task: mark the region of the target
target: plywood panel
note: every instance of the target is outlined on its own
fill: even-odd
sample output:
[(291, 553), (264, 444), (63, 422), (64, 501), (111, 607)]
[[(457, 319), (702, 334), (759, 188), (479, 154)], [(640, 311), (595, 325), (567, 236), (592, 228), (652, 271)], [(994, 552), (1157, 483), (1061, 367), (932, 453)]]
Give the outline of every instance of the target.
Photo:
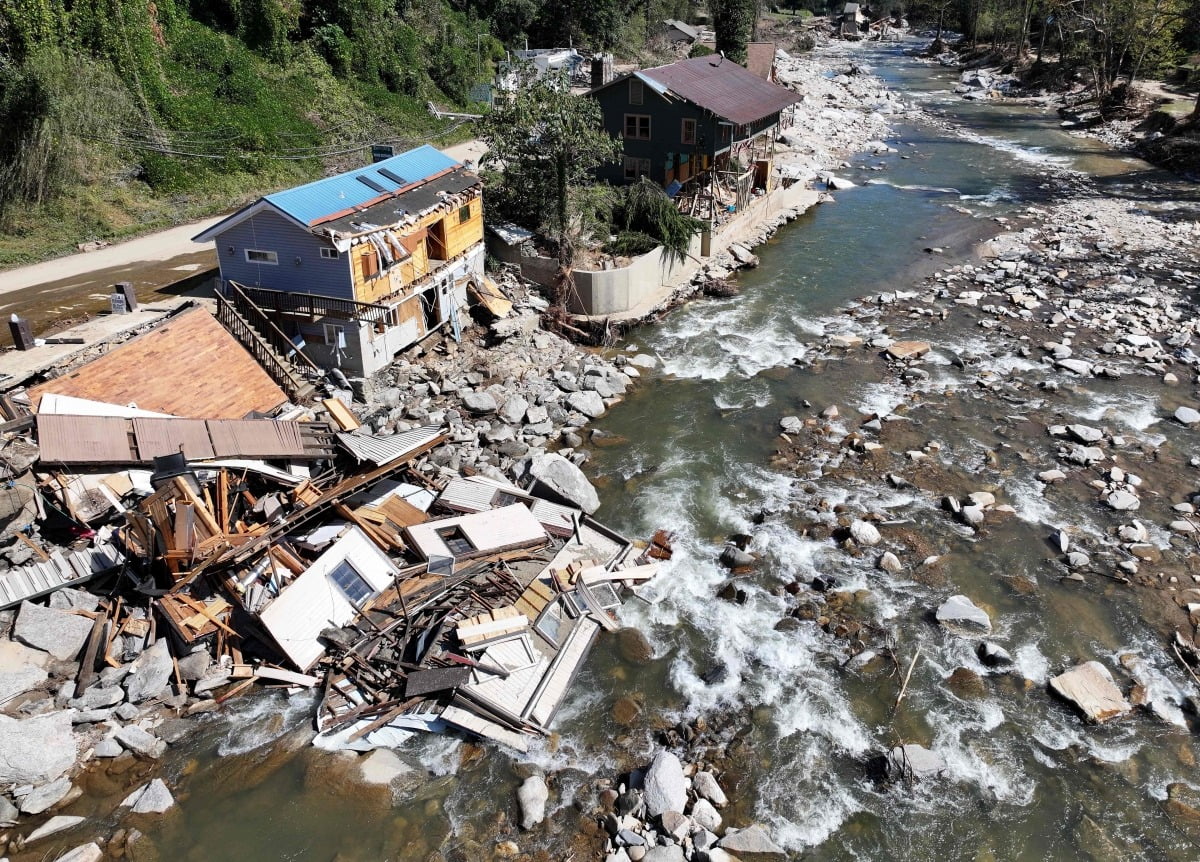
[(193, 418), (240, 418), (253, 411), (268, 412), (288, 399), (256, 361), (205, 309), (197, 308), (182, 313), (169, 322), (117, 348), (73, 372), (30, 389), (30, 397), (36, 408), (43, 394), (50, 392), (123, 405), (135, 404), (139, 408)]

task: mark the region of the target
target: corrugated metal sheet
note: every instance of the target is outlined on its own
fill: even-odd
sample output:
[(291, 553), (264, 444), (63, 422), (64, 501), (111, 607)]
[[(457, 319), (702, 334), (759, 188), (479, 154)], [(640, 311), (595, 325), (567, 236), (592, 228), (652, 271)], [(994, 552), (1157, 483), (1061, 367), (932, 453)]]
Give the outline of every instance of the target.
[(184, 456), (190, 460), (214, 458), (215, 454), (205, 422), (201, 420), (134, 418), (132, 423), (138, 454), (142, 460), (148, 461), (155, 457), (177, 453), (182, 445)]
[(522, 500), (530, 500), (530, 511), (549, 533), (559, 536), (569, 536), (573, 531), (573, 516), (581, 513), (577, 509), (533, 496), (518, 488), (493, 481), (481, 476), (473, 477), (458, 477), (451, 479), (438, 498), (440, 504), (455, 511), (474, 513), (488, 510), (497, 504), (497, 494), (506, 492)]
[(49, 463), (121, 463), (136, 460), (129, 432), (130, 423), (128, 419), (113, 417), (46, 415), (38, 414), (37, 429), (41, 461)]
[[(381, 193), (394, 192), (403, 186), (380, 172), (385, 169), (401, 177), (408, 185), (460, 164), (428, 144), (415, 149), (378, 163), (266, 196), (265, 200), (296, 220), (309, 225), (332, 214), (360, 206), (379, 197)], [(382, 188), (382, 192), (360, 181), (359, 176), (367, 179)]]
[(261, 458), (300, 457), (305, 454), (299, 423), (287, 422), (244, 420), (211, 420), (207, 422), (215, 457), (256, 457)]
[(381, 466), (401, 458), (437, 438), (441, 433), (441, 426), (430, 425), (391, 435), (376, 435), (341, 433), (337, 434), (338, 441), (360, 462), (366, 462)]
[(800, 96), (791, 90), (765, 81), (738, 64), (717, 55), (706, 55), (639, 72), (638, 77), (655, 80), (678, 96), (736, 124), (747, 124), (771, 115), (800, 100)]

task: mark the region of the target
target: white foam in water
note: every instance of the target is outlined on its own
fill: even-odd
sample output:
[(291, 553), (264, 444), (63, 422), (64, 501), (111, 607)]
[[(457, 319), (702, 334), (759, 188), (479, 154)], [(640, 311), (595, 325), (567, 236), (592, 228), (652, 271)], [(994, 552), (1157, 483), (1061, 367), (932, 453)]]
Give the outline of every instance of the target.
[(1045, 148), (1041, 147), (1020, 144), (1016, 142), (984, 135), (959, 128), (955, 132), (965, 140), (1003, 152), (1022, 162), (1043, 166), (1054, 166), (1065, 168), (1070, 165), (1070, 160), (1062, 156), (1056, 156), (1046, 152)]
[(1079, 418), (1088, 421), (1105, 421), (1119, 423), (1125, 427), (1137, 431), (1144, 431), (1161, 420), (1157, 400), (1142, 393), (1131, 393), (1109, 394), (1094, 392), (1090, 394), (1091, 406), (1074, 411)]
[(217, 754), (223, 757), (243, 754), (278, 740), (282, 735), (309, 721), (313, 713), (316, 699), (316, 693), (306, 693), (288, 697), (281, 695), (266, 697), (238, 699), (222, 719), (228, 723), (230, 729), (227, 735), (217, 746)]
[(1049, 661), (1039, 649), (1036, 643), (1028, 643), (1020, 646), (1012, 653), (1014, 661), (1014, 667), (1020, 675), (1038, 685), (1044, 685), (1049, 679)]
[(1025, 475), (1011, 477), (1004, 485), (1004, 493), (1013, 507), (1018, 518), (1028, 523), (1046, 525), (1053, 524), (1060, 514), (1052, 504), (1045, 498), (1045, 485), (1038, 480)]

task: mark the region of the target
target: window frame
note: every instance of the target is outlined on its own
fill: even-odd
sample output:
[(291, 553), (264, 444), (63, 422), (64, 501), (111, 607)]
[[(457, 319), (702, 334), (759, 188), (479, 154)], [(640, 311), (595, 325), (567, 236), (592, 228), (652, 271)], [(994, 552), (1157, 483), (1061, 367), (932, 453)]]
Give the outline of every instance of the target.
[[(652, 134), (651, 116), (646, 114), (625, 113), (624, 118), (624, 132), (623, 137), (628, 140), (650, 141)], [(631, 121), (634, 134), (630, 135)]]
[(629, 80), (628, 100), (630, 105), (635, 105), (640, 106), (644, 104), (644, 94), (645, 86), (643, 81), (635, 76), (631, 76)]
[(460, 207), (458, 211), (459, 223), (460, 224), (466, 223), (472, 216), (470, 203)]
[(330, 260), (336, 260), (340, 258), (340, 252), (337, 248), (327, 247), (322, 247), (319, 251), (319, 255), (321, 259)]
[[(278, 265), (278, 253), (270, 250), (245, 248), (244, 251), (246, 262), (255, 264)], [(251, 257), (252, 254), (257, 255), (262, 255), (263, 259), (256, 259)]]
[[(339, 340), (337, 336), (340, 332), (342, 342), (345, 343), (345, 327), (339, 324), (323, 323), (322, 326), (323, 330), (324, 342), (327, 347), (332, 347), (337, 348)], [(333, 336), (331, 340), (331, 333)]]
[[(478, 550), (459, 524), (455, 524), (435, 529), (435, 533), (451, 555), (456, 559), (468, 556)], [(465, 546), (465, 550), (461, 550), (458, 542)]]
[[(343, 558), (326, 573), (326, 577), (335, 584), (343, 596), (352, 605), (357, 608), (361, 608), (366, 602), (375, 597), (378, 593), (354, 563), (348, 558)], [(353, 579), (352, 583), (361, 589), (353, 591), (337, 576), (348, 572)], [(362, 598), (355, 598), (357, 592), (362, 592)]]
[(649, 177), (651, 169), (651, 161), (647, 158), (641, 158), (629, 156), (623, 156), (623, 173), (626, 181), (633, 181), (643, 176)]
[[(681, 123), (681, 144), (695, 146), (697, 141), (698, 124), (696, 118), (682, 118)], [(689, 133), (689, 125), (690, 127), (690, 136)]]

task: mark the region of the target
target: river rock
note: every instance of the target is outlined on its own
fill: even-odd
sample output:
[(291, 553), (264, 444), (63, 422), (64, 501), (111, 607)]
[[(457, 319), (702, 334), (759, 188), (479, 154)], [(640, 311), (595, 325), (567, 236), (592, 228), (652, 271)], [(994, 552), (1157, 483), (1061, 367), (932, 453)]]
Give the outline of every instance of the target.
[(901, 746), (896, 746), (888, 752), (888, 764), (889, 776), (899, 778), (911, 774), (913, 778), (924, 779), (935, 777), (946, 769), (946, 763), (940, 755), (920, 745), (908, 744)]
[(92, 619), (66, 611), (44, 607), (26, 601), (21, 604), (13, 634), (17, 640), (29, 646), (46, 651), (59, 660), (73, 660), (81, 651), (93, 627)]
[(1010, 666), (1013, 662), (1011, 654), (1001, 646), (986, 640), (977, 647), (977, 655), (981, 663), (992, 668)]
[(413, 767), (408, 764), (394, 751), (390, 749), (381, 748), (372, 751), (358, 762), (360, 780), (367, 784), (381, 786), (389, 786), (402, 777), (411, 775), (414, 771)]
[(528, 401), (523, 397), (519, 395), (514, 395), (506, 399), (498, 414), (501, 421), (511, 425), (519, 425), (524, 417), (530, 405)]
[(686, 857), (683, 848), (675, 844), (670, 844), (663, 846), (656, 846), (648, 849), (642, 858), (642, 862), (686, 862)]
[(1131, 707), (1115, 684), (1109, 670), (1098, 661), (1089, 661), (1075, 667), (1050, 680), (1050, 686), (1053, 691), (1077, 707), (1090, 722), (1100, 723), (1129, 712)]
[(872, 524), (868, 522), (859, 520), (855, 520), (850, 524), (849, 529), (850, 535), (856, 543), (861, 546), (872, 546), (878, 544), (882, 538), (877, 528)]
[(711, 802), (706, 799), (700, 798), (694, 804), (691, 813), (692, 819), (698, 824), (711, 832), (716, 832), (721, 828), (722, 818)]
[(1093, 427), (1080, 424), (1067, 425), (1067, 431), (1077, 440), (1082, 443), (1092, 443), (1097, 442), (1103, 439), (1104, 435), (1102, 431)]
[(1174, 412), (1174, 418), (1181, 423), (1185, 425), (1194, 425), (1200, 422), (1200, 411), (1186, 406), (1181, 406)]
[(124, 799), (119, 807), (129, 807), (134, 814), (161, 814), (175, 806), (175, 800), (164, 782), (160, 779), (155, 779), (149, 783), (135, 790)]
[(144, 729), (136, 725), (128, 725), (117, 730), (113, 737), (127, 749), (137, 754), (151, 758), (160, 758), (166, 750), (166, 743)]
[(803, 422), (798, 416), (787, 416), (780, 420), (780, 427), (782, 432), (788, 434), (798, 434), (802, 432), (803, 428)]
[(10, 802), (6, 797), (0, 794), (0, 827), (5, 827), (14, 825), (18, 822), (19, 812), (17, 807)]
[(683, 812), (687, 802), (687, 784), (680, 761), (673, 753), (661, 749), (651, 763), (644, 776), (644, 795), (648, 814), (652, 817), (661, 816), (663, 812), (670, 810)]
[(726, 834), (718, 844), (720, 848), (734, 855), (744, 862), (786, 862), (786, 853), (772, 839), (766, 828), (758, 823), (745, 828)]
[(607, 411), (602, 396), (595, 390), (582, 390), (582, 391), (570, 393), (565, 400), (569, 408), (592, 419), (599, 418)]
[(544, 453), (531, 459), (528, 470), (529, 474), (535, 478), (535, 486), (566, 503), (577, 506), (591, 515), (600, 505), (597, 493), (581, 470), (575, 465), (557, 453)]
[(898, 557), (893, 553), (889, 551), (882, 554), (877, 563), (878, 568), (884, 571), (895, 574), (899, 573), (903, 570), (903, 566)]
[(27, 836), (25, 840), (26, 844), (71, 828), (85, 821), (86, 817), (59, 815), (51, 818)]
[(719, 559), (722, 564), (731, 569), (738, 569), (754, 565), (757, 561), (753, 554), (743, 550), (732, 543), (727, 543), (723, 549)]
[(72, 730), (72, 711), (67, 710), (40, 715), (20, 720), (0, 715), (0, 784), (29, 784), (40, 785), (53, 781), (66, 772), (75, 762), (76, 745)]
[(886, 352), (891, 358), (898, 360), (908, 360), (920, 358), (930, 351), (931, 345), (924, 341), (897, 341), (887, 347)]
[(936, 615), (936, 620), (946, 628), (957, 633), (990, 633), (992, 628), (988, 614), (976, 605), (967, 597), (963, 595), (954, 595), (937, 608)]
[(653, 356), (643, 353), (639, 353), (628, 359), (629, 364), (644, 369), (652, 369), (657, 366), (658, 360)]
[(463, 406), (469, 412), (475, 415), (484, 415), (495, 412), (499, 406), (494, 396), (488, 392), (476, 392), (472, 391), (465, 394), (462, 399)]
[(705, 771), (699, 771), (693, 777), (693, 788), (699, 797), (707, 800), (717, 807), (723, 807), (729, 802), (726, 795), (711, 772)]
[(101, 862), (104, 856), (104, 851), (94, 842), (92, 842), (75, 848), (62, 855), (57, 857), (56, 862)]
[(48, 678), (48, 672), (38, 667), (25, 667), (9, 671), (0, 671), (0, 707), (17, 697), (42, 685)]
[(107, 737), (97, 742), (93, 749), (94, 756), (98, 758), (112, 758), (117, 757), (124, 753), (125, 749), (115, 738)]
[[(677, 811), (668, 810), (662, 814), (660, 821), (663, 831), (677, 843), (682, 843), (685, 837), (693, 831), (694, 825), (692, 818)], [(710, 808), (712, 804), (706, 803)]]
[(130, 703), (139, 703), (162, 694), (167, 685), (174, 668), (167, 638), (161, 638), (140, 654), (130, 667), (130, 672), (123, 682)]
[(1080, 376), (1091, 376), (1093, 365), (1083, 360), (1069, 358), (1055, 361), (1055, 366), (1061, 369), (1069, 371)]
[(535, 774), (525, 779), (517, 791), (517, 795), (521, 813), (521, 828), (529, 831), (544, 820), (549, 791), (544, 779), (541, 775)]
[(1140, 501), (1138, 497), (1132, 493), (1121, 488), (1110, 493), (1104, 498), (1104, 502), (1111, 508), (1118, 511), (1132, 511), (1138, 509), (1140, 505)]
[(32, 790), (20, 800), (20, 812), (29, 815), (39, 814), (48, 810), (63, 800), (71, 791), (72, 783), (69, 778), (63, 777)]

